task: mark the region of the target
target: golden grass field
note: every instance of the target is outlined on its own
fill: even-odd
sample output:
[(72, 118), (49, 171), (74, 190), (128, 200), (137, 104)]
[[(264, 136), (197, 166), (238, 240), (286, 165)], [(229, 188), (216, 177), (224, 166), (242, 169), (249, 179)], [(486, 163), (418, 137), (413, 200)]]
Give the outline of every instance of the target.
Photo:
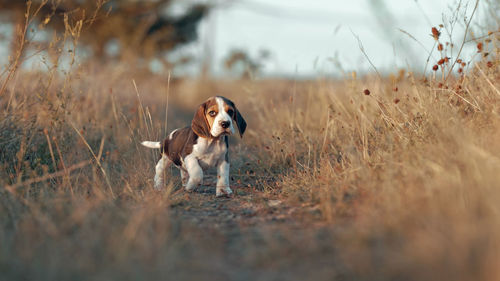
[[(91, 63), (73, 66), (66, 73), (52, 69), (42, 72), (10, 67), (3, 72), (0, 101), (0, 280), (500, 280), (500, 31), (494, 31), (481, 40), (481, 52), (458, 73), (459, 64), (445, 80), (454, 58), (425, 77), (407, 70), (395, 70), (395, 74), (387, 76), (349, 74), (344, 79), (288, 80), (218, 80), (174, 79), (122, 65)], [(249, 124), (244, 138), (231, 138), (231, 183), (236, 195), (229, 199), (215, 199), (214, 172), (205, 177), (205, 186), (191, 194), (182, 190), (178, 170), (171, 168), (164, 191), (153, 191), (154, 166), (159, 153), (140, 146), (140, 140), (161, 140), (170, 130), (189, 124), (196, 106), (215, 93), (226, 96), (235, 102)]]

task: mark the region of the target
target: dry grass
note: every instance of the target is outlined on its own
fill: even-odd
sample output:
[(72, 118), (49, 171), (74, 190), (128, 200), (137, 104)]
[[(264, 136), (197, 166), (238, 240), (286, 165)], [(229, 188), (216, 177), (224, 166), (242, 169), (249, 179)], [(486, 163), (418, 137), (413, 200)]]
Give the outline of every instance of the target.
[(169, 130), (189, 123), (196, 105), (209, 96), (218, 93), (234, 100), (250, 125), (243, 140), (232, 139), (232, 182), (237, 188), (234, 204), (256, 206), (270, 199), (281, 200), (282, 208), (262, 208), (255, 216), (285, 216), (284, 222), (269, 220), (262, 224), (250, 224), (246, 217), (237, 216), (215, 225), (191, 222), (183, 215), (201, 206), (217, 217), (228, 212), (219, 210), (234, 203), (215, 200), (211, 194), (185, 195), (176, 176), (163, 192), (153, 192), (152, 185), (153, 164), (158, 155), (139, 146), (139, 141), (164, 137), (167, 78), (145, 75), (120, 65), (106, 66), (89, 63), (84, 66), (70, 65), (70, 71), (64, 74), (52, 68), (45, 72), (27, 71), (14, 66), (3, 77), (5, 86), (0, 95), (0, 245), (0, 280), (124, 280), (167, 279), (262, 280), (290, 279), (389, 280), (500, 280), (500, 188), (500, 65), (498, 32), (489, 35), (480, 50), (490, 55), (472, 61), (464, 71), (446, 77), (453, 61), (438, 64), (442, 71), (425, 79), (404, 71), (386, 78), (355, 76), (337, 81), (322, 79), (315, 81), (211, 81), (173, 80), (169, 89)]

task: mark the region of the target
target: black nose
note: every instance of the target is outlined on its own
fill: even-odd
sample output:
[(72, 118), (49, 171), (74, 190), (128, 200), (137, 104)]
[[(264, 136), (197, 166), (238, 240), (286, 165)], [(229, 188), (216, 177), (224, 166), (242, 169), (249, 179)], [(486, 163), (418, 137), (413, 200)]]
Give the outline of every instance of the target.
[(229, 121), (223, 121), (220, 123), (221, 127), (225, 129), (229, 127), (230, 123)]

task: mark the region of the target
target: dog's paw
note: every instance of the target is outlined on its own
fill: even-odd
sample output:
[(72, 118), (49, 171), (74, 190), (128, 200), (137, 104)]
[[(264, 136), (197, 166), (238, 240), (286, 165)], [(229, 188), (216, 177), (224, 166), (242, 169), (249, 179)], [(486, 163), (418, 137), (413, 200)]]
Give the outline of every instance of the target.
[(231, 187), (217, 187), (216, 192), (216, 197), (232, 197), (230, 196), (234, 193), (233, 192), (230, 188)]

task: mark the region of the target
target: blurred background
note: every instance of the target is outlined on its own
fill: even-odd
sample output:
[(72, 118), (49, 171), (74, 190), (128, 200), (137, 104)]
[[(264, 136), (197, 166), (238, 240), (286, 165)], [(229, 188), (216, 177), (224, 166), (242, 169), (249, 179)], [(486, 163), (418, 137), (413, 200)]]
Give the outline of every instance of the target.
[[(347, 0), (229, 0), (221, 1), (153, 0), (0, 0), (0, 280), (162, 280), (167, 276), (173, 280), (429, 280), (480, 281), (500, 280), (500, 107), (500, 0)], [(192, 194), (184, 192), (177, 168), (167, 171), (169, 181), (163, 192), (153, 190), (155, 166), (160, 151), (141, 147), (141, 140), (161, 140), (175, 128), (188, 125), (201, 101), (218, 93), (234, 100), (248, 124), (244, 138), (230, 137), (231, 185), (236, 195), (231, 199), (215, 199), (216, 171), (206, 172), (205, 185)]]
[[(338, 77), (355, 70), (362, 73), (373, 70), (366, 56), (380, 72), (390, 72), (396, 69), (411, 67), (414, 71), (423, 72), (426, 61), (434, 42), (430, 31), (433, 26), (444, 24), (452, 43), (461, 40), (465, 25), (464, 20), (471, 11), (474, 4), (467, 1), (447, 0), (405, 0), (401, 1), (369, 0), (336, 1), (326, 0), (276, 0), (272, 1), (252, 0), (142, 0), (33, 0), (30, 13), (34, 13), (43, 4), (35, 19), (31, 23), (27, 35), (35, 43), (25, 56), (24, 67), (44, 69), (51, 55), (43, 51), (53, 41), (55, 31), (62, 32), (67, 25), (76, 24), (79, 19), (84, 20), (76, 52), (81, 63), (92, 58), (105, 63), (114, 62), (133, 61), (135, 66), (159, 73), (170, 72), (177, 76), (250, 77), (313, 77), (318, 75)], [(24, 24), (27, 0), (0, 0), (0, 55), (2, 66), (15, 56), (11, 50), (16, 50), (16, 30)], [(481, 1), (474, 22), (487, 23), (491, 15), (497, 15), (500, 11), (494, 0)], [(66, 46), (65, 51), (72, 50), (72, 46)]]

